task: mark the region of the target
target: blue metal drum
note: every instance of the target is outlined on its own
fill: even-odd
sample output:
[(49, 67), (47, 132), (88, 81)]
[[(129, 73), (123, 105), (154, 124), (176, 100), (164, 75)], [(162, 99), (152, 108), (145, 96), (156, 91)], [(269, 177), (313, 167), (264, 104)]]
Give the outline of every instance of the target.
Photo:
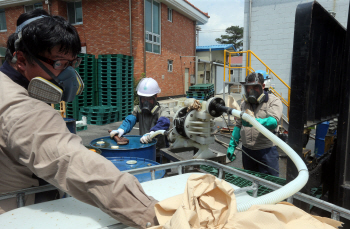
[[(146, 144), (140, 143), (140, 138), (143, 136), (133, 135), (122, 135), (129, 140), (129, 144), (125, 145), (118, 145), (116, 141), (108, 136), (95, 139), (90, 142), (90, 146), (98, 148), (102, 151), (101, 155), (105, 157), (132, 157), (143, 158), (148, 159), (154, 161), (156, 160), (156, 144), (157, 142), (154, 138), (151, 143)], [(117, 150), (112, 148), (116, 146), (120, 147)]]
[(64, 120), (66, 124), (66, 125), (70, 132), (76, 134), (76, 120), (72, 118), (64, 118)]
[[(140, 168), (149, 167), (160, 164), (154, 161), (142, 158), (130, 157), (107, 157), (107, 159), (111, 161), (120, 171), (125, 171), (127, 170)], [(148, 181), (152, 180), (151, 179), (151, 173), (145, 173), (141, 174), (138, 174), (134, 176), (139, 180), (140, 183)], [(155, 178), (158, 179), (164, 177), (165, 173), (165, 169), (160, 171), (156, 171), (155, 174)]]

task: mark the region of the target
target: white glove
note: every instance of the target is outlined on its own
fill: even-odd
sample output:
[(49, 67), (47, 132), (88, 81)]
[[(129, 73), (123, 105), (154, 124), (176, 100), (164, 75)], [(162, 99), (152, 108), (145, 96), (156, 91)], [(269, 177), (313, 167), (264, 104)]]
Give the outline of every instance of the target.
[(122, 135), (123, 135), (125, 131), (122, 129), (120, 128), (116, 130), (112, 130), (110, 133), (110, 137), (113, 138), (117, 133), (118, 135), (118, 137), (122, 137)]
[(152, 133), (153, 135), (154, 131), (149, 132), (151, 133), (147, 133), (140, 138), (140, 142), (144, 144), (147, 144), (152, 141), (152, 138), (150, 137)]

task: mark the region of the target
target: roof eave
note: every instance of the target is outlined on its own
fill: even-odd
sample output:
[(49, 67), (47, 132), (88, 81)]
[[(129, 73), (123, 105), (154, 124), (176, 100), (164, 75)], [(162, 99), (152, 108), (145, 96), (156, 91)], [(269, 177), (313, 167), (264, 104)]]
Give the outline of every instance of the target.
[(234, 45), (231, 45), (227, 47), (209, 48), (211, 49), (208, 48), (204, 49), (197, 49), (196, 47), (196, 52), (212, 51), (222, 51), (231, 49), (235, 51), (237, 50), (235, 49)]
[(3, 0), (5, 1), (0, 1), (0, 8), (5, 8), (21, 5), (25, 5), (33, 3), (41, 2), (41, 0)]
[(161, 2), (165, 4), (169, 7), (173, 9), (187, 17), (194, 21), (196, 21), (198, 25), (203, 25), (207, 23), (208, 21), (208, 17), (203, 14), (191, 6), (186, 2), (185, 1), (171, 0), (161, 0)]

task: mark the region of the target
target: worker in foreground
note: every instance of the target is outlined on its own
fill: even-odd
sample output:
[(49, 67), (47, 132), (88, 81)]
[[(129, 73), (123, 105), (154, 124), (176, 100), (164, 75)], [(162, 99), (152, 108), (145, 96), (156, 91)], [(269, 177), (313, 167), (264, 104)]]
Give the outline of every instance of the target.
[[(64, 121), (58, 112), (48, 105), (49, 102), (72, 101), (76, 95), (81, 93), (83, 86), (81, 79), (74, 69), (79, 66), (81, 60), (77, 56), (81, 49), (81, 43), (76, 29), (62, 17), (48, 15), (46, 11), (39, 9), (23, 14), (17, 19), (17, 32), (9, 37), (6, 61), (0, 69), (0, 172), (1, 176), (0, 193), (6, 193), (37, 186), (44, 180), (77, 199), (81, 201), (99, 208), (112, 217), (129, 226), (141, 228), (157, 225), (154, 208), (157, 201), (146, 195), (137, 179), (132, 175), (120, 172), (110, 161), (84, 147), (82, 140), (79, 136), (69, 132)], [(0, 214), (13, 209), (17, 207), (16, 198), (0, 201)], [(35, 204), (41, 194), (25, 196), (25, 205)]]
[[(146, 144), (153, 140), (149, 136), (154, 132), (160, 130), (168, 130), (170, 126), (170, 111), (168, 107), (162, 106), (157, 102), (157, 94), (161, 92), (161, 90), (156, 80), (149, 78), (143, 78), (139, 83), (136, 90), (139, 97), (139, 105), (135, 106), (132, 114), (128, 115), (120, 126), (117, 130), (113, 130), (110, 134), (112, 139), (116, 134), (120, 138), (125, 134), (129, 133), (137, 122), (139, 122), (139, 134), (143, 136), (140, 138), (140, 142)], [(157, 151), (157, 160), (159, 163), (159, 149), (167, 147), (166, 137), (163, 135), (158, 135), (156, 147)]]
[[(244, 169), (250, 170), (275, 176), (279, 176), (279, 155), (276, 147), (273, 143), (250, 124), (244, 120), (238, 119), (234, 128), (227, 153), (227, 156), (232, 162), (235, 158), (235, 148), (238, 146), (240, 137), (242, 142), (242, 160)], [(272, 132), (276, 129), (281, 118), (283, 109), (281, 100), (275, 96), (264, 91), (265, 86), (264, 82), (264, 78), (262, 74), (253, 72), (246, 77), (246, 81), (243, 84), (245, 92), (241, 106), (241, 110), (254, 115), (257, 121)]]

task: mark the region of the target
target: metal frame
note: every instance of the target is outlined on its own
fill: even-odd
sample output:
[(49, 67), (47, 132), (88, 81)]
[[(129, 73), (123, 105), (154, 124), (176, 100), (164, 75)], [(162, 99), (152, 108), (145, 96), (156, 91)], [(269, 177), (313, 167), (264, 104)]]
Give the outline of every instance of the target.
[(5, 23), (6, 29), (1, 29), (1, 26), (0, 28), (0, 32), (6, 32), (7, 30), (6, 16), (5, 9), (0, 9), (0, 14), (2, 14), (2, 12), (5, 16)]
[[(152, 44), (152, 51), (145, 51), (148, 52), (156, 54), (161, 54), (161, 49), (162, 45), (161, 38), (162, 34), (161, 33), (161, 2), (160, 2), (157, 0), (150, 0), (151, 2), (152, 8), (151, 12), (152, 20), (151, 19), (152, 27), (152, 31), (149, 31), (145, 30), (146, 37), (145, 40), (146, 43)], [(153, 11), (154, 6), (153, 3), (156, 2), (159, 4), (159, 11), (158, 9), (159, 17), (159, 34), (154, 33), (153, 22)], [(160, 47), (159, 53), (155, 52), (154, 51), (153, 45), (159, 45)], [(154, 36), (158, 38), (159, 38), (159, 42), (154, 42)], [(149, 38), (149, 33), (152, 37), (152, 38), (151, 42), (148, 38)]]
[[(225, 172), (239, 176), (252, 182), (252, 186), (247, 187), (235, 190), (235, 195), (244, 191), (253, 191), (253, 197), (257, 197), (258, 185), (262, 185), (268, 188), (275, 190), (281, 188), (282, 186), (274, 183), (238, 170), (232, 167), (226, 166), (216, 162), (208, 160), (200, 159), (193, 159), (186, 161), (182, 161), (165, 164), (144, 168), (137, 169), (125, 171), (133, 175), (145, 173), (151, 173), (152, 180), (155, 180), (155, 172), (157, 171), (169, 169), (173, 168), (177, 168), (178, 174), (181, 175), (184, 167), (187, 166), (203, 165), (212, 166), (218, 169), (218, 178), (221, 179), (223, 178)], [(339, 220), (339, 217), (343, 217), (350, 220), (350, 210), (343, 208), (322, 200), (313, 197), (299, 192), (292, 196), (287, 199), (288, 202), (292, 203), (294, 199), (300, 200), (301, 201), (315, 206), (331, 213), (332, 220), (333, 219)], [(57, 188), (49, 184), (44, 186), (20, 190), (15, 192), (7, 193), (0, 195), (0, 200), (16, 197), (21, 201), (25, 200), (23, 199), (24, 195), (32, 194), (46, 191), (55, 189)], [(116, 224), (104, 228), (124, 228), (122, 227), (118, 227), (122, 224)], [(115, 226), (120, 225), (117, 227)]]
[[(291, 79), (290, 116), (289, 131), (288, 142), (290, 146), (299, 156), (303, 158), (303, 146), (302, 141), (305, 128), (334, 118), (339, 117), (337, 137), (337, 142), (329, 160), (319, 161), (317, 169), (321, 172), (311, 170), (309, 181), (302, 190), (302, 192), (309, 193), (314, 184), (324, 183), (324, 193), (328, 193), (328, 201), (344, 207), (349, 208), (349, 199), (346, 199), (345, 192), (350, 193), (345, 175), (347, 170), (346, 167), (349, 162), (349, 149), (346, 145), (349, 138), (348, 120), (349, 110), (349, 86), (348, 75), (346, 71), (348, 64), (348, 57), (346, 53), (348, 46), (347, 30), (324, 8), (317, 1), (299, 4), (296, 10), (293, 49)], [(291, 160), (287, 158), (287, 181), (293, 180), (298, 172)], [(308, 205), (296, 204), (304, 210), (308, 211)], [(344, 191), (344, 196), (340, 193)]]
[[(76, 4), (77, 2), (81, 2), (82, 5), (82, 0), (78, 1), (70, 2), (67, 2), (67, 15), (69, 19), (68, 4), (69, 3), (74, 3), (74, 9), (75, 19), (74, 23), (70, 23), (73, 25), (79, 25), (83, 24), (83, 12), (82, 13), (82, 22), (76, 22), (77, 17), (76, 13), (77, 15), (76, 10)], [(81, 10), (83, 11), (83, 9)], [(82, 9), (82, 6), (81, 7)]]
[[(168, 20), (169, 22), (173, 22), (173, 18), (172, 20), (173, 16), (173, 12), (172, 9), (168, 7)], [(170, 16), (170, 21), (169, 19)]]
[[(24, 8), (25, 13), (29, 12), (31, 12), (26, 10), (26, 6), (33, 6), (33, 10), (30, 11), (32, 11), (39, 8), (39, 9), (43, 9), (43, 5), (42, 2), (38, 2), (36, 3), (28, 4), (23, 6)], [(41, 7), (35, 7), (39, 5), (40, 5), (41, 3)]]
[[(159, 151), (162, 157), (162, 164), (167, 163), (169, 163), (169, 161), (176, 162), (181, 161), (185, 161), (185, 159), (175, 154), (177, 153), (181, 153), (189, 151), (193, 151), (193, 155), (195, 155), (198, 151), (198, 149), (194, 147), (183, 147), (181, 148), (177, 148), (171, 149), (167, 148), (163, 148)], [(207, 160), (215, 161), (224, 164), (226, 164), (226, 154), (222, 154), (222, 152), (221, 155), (218, 155), (215, 157), (208, 159)], [(210, 149), (213, 153), (217, 154), (220, 153), (214, 150)]]

